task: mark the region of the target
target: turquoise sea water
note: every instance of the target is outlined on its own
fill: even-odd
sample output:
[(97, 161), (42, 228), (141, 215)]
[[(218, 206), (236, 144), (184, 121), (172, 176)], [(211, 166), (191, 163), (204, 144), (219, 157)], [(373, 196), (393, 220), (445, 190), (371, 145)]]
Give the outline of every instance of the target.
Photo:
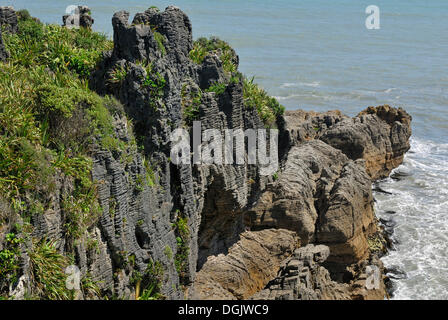
[[(399, 268), (406, 273), (406, 278), (396, 280), (395, 298), (404, 299), (412, 298), (423, 299), (433, 298), (448, 299), (448, 67), (448, 0), (397, 0), (393, 1), (361, 0), (279, 0), (275, 1), (259, 0), (196, 0), (146, 1), (88, 0), (79, 2), (39, 0), (33, 2), (21, 0), (0, 1), (0, 5), (13, 5), (16, 9), (27, 8), (31, 14), (48, 23), (60, 23), (66, 7), (72, 4), (87, 4), (92, 10), (95, 21), (94, 29), (112, 35), (111, 18), (114, 12), (125, 9), (134, 14), (155, 5), (161, 8), (174, 4), (186, 12), (192, 21), (194, 37), (215, 35), (229, 42), (240, 56), (240, 70), (247, 75), (255, 75), (257, 82), (289, 109), (300, 108), (319, 111), (338, 109), (349, 115), (355, 115), (367, 106), (385, 104), (404, 107), (414, 118), (412, 148), (403, 165), (397, 170), (408, 174), (400, 181), (389, 179), (380, 184), (394, 196), (378, 194), (377, 210), (382, 219), (396, 226), (393, 236), (396, 242), (395, 250), (383, 259), (386, 266)], [(365, 26), (366, 8), (370, 4), (378, 5), (381, 15), (381, 30), (367, 30)], [(396, 211), (392, 215), (385, 211)]]

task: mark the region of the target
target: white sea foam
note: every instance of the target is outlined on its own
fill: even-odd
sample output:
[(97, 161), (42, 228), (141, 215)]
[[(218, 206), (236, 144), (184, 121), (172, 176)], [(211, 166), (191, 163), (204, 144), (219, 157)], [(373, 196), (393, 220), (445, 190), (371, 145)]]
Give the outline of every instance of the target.
[(289, 88), (306, 87), (311, 87), (315, 88), (320, 86), (320, 82), (318, 81), (314, 81), (312, 82), (303, 82), (293, 83), (289, 82), (287, 83), (283, 83), (281, 86), (281, 88)]
[[(448, 299), (448, 279), (447, 275), (448, 267), (448, 144), (438, 144), (428, 141), (412, 138), (410, 151), (406, 156), (403, 165), (396, 169), (395, 173), (401, 173), (401, 180), (388, 179), (380, 183), (381, 188), (393, 193), (393, 195), (375, 194), (377, 201), (376, 206), (378, 217), (396, 223), (392, 239), (396, 242), (395, 249), (382, 259), (387, 268), (397, 267), (406, 273), (406, 278), (393, 280), (395, 288), (394, 299)], [(396, 213), (386, 213), (388, 210)]]

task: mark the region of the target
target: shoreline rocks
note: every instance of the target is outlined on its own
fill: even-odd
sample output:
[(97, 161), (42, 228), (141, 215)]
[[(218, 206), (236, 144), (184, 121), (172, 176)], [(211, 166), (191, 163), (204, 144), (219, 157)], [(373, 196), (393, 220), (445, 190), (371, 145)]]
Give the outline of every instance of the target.
[(351, 160), (364, 159), (366, 163), (366, 170), (373, 181), (388, 177), (392, 170), (400, 165), (403, 161), (404, 155), (410, 148), (409, 139), (412, 133), (411, 126), (412, 117), (400, 108), (396, 109), (386, 105), (382, 106), (370, 107), (363, 111), (356, 117), (352, 119), (346, 119), (340, 122), (324, 133), (320, 139), (345, 153)]

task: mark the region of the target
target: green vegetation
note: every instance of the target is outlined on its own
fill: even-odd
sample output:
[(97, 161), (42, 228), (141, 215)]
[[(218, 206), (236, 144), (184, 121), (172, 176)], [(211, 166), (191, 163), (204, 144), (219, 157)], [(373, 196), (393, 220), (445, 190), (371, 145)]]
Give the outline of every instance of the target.
[(45, 25), (39, 23), (25, 14), (21, 14), (19, 22), (19, 33), (15, 35), (5, 35), (5, 43), (11, 55), (11, 63), (15, 65), (19, 64), (25, 67), (33, 67), (37, 65), (47, 66), (53, 72), (73, 71), (83, 78), (88, 77), (100, 58), (102, 51), (112, 49), (113, 45), (104, 35), (91, 31), (85, 28), (75, 29), (69, 29), (54, 25)]
[(170, 246), (166, 245), (164, 251), (164, 253), (168, 259), (169, 260), (171, 260), (173, 258), (173, 254), (172, 250)]
[(34, 285), (37, 290), (37, 295), (39, 299), (59, 300), (68, 300), (73, 299), (73, 295), (74, 293), (66, 288), (66, 281), (67, 277), (64, 271), (68, 264), (68, 259), (59, 253), (55, 242), (44, 240), (41, 241), (34, 244), (34, 248), (29, 254)]
[[(96, 185), (91, 178), (92, 164), (90, 156), (94, 145), (112, 151), (125, 149), (128, 145), (115, 137), (112, 113), (119, 112), (121, 106), (114, 98), (98, 96), (88, 88), (88, 78), (104, 51), (112, 48), (113, 44), (104, 36), (86, 29), (68, 29), (53, 25), (43, 25), (34, 20), (23, 10), (19, 14), (19, 34), (4, 33), (3, 38), (11, 58), (0, 66), (0, 197), (10, 204), (11, 210), (20, 215), (25, 223), (34, 215), (41, 214), (54, 207), (53, 196), (57, 180), (64, 179), (70, 183), (71, 188), (61, 194), (65, 233), (69, 248), (77, 238), (88, 237), (88, 230), (97, 220), (101, 212), (97, 198)], [(35, 243), (30, 255), (37, 296), (46, 299), (71, 299), (73, 295), (65, 290), (65, 275), (62, 268), (67, 264), (67, 258), (59, 254), (54, 243), (45, 240)], [(17, 236), (9, 235), (0, 255), (0, 277), (2, 284), (0, 294), (4, 293), (5, 283), (14, 283), (19, 273)], [(91, 280), (84, 278), (85, 289), (93, 294), (95, 288)], [(32, 229), (25, 232), (31, 233)]]
[(199, 119), (200, 107), (202, 99), (202, 91), (198, 88), (196, 92), (191, 91), (187, 91), (187, 84), (184, 84), (181, 91), (183, 112), (185, 124), (188, 126), (192, 126), (193, 122), (194, 121)]
[(158, 261), (154, 262), (151, 261), (148, 265), (146, 269), (143, 273), (137, 272), (139, 271), (134, 271), (133, 276), (131, 280), (135, 286), (135, 294), (136, 300), (154, 300), (163, 299), (164, 297), (160, 292), (162, 285), (163, 277), (164, 273), (162, 264)]
[(152, 63), (144, 62), (140, 62), (140, 65), (144, 68), (146, 72), (146, 76), (143, 80), (142, 87), (148, 89), (150, 97), (149, 104), (152, 109), (156, 111), (158, 110), (158, 105), (163, 105), (162, 99), (164, 95), (164, 90), (166, 83), (165, 79), (159, 72), (155, 72)]
[(117, 85), (118, 87), (122, 85), (128, 73), (128, 69), (125, 66), (119, 65), (112, 70), (110, 77), (108, 81), (113, 85)]
[(215, 95), (220, 95), (224, 93), (227, 87), (227, 84), (225, 83), (213, 83), (209, 88), (204, 91), (209, 92), (213, 92), (217, 94)]
[(275, 98), (269, 96), (265, 90), (261, 88), (254, 82), (254, 78), (250, 79), (245, 78), (243, 82), (243, 86), (244, 104), (246, 108), (253, 108), (257, 110), (263, 122), (268, 126), (272, 126), (276, 121), (277, 117), (283, 114), (285, 109)]
[(176, 222), (173, 226), (177, 235), (176, 239), (177, 243), (177, 251), (175, 257), (175, 265), (181, 281), (186, 278), (187, 274), (189, 250), (188, 244), (190, 233), (188, 222), (188, 218), (179, 215)]
[(88, 298), (93, 299), (100, 297), (101, 297), (101, 291), (98, 285), (98, 283), (91, 278), (90, 274), (85, 275), (81, 280), (81, 290), (84, 296), (84, 297)]
[(17, 235), (13, 233), (8, 233), (5, 238), (5, 242), (4, 247), (0, 252), (0, 292), (2, 291), (3, 287), (8, 285), (8, 283), (15, 283), (18, 279), (20, 268), (19, 264), (20, 250), (20, 244), (23, 240), (17, 237)]
[(153, 187), (155, 186), (156, 179), (154, 169), (149, 160), (145, 157), (143, 157), (143, 164), (145, 168), (146, 172), (145, 179), (146, 177), (146, 182), (148, 186)]
[[(198, 38), (193, 44), (193, 48), (190, 52), (190, 59), (197, 64), (201, 64), (208, 54), (216, 54), (220, 59), (222, 63), (224, 71), (231, 75), (230, 79), (230, 83), (236, 83), (243, 82), (244, 101), (246, 108), (255, 108), (258, 112), (261, 118), (267, 127), (271, 127), (275, 123), (278, 116), (284, 114), (284, 107), (274, 98), (269, 96), (266, 91), (261, 88), (254, 82), (254, 78), (249, 79), (245, 77), (237, 71), (237, 58), (235, 53), (228, 43), (215, 37), (209, 39), (205, 38)], [(208, 88), (205, 92), (214, 92), (218, 95), (223, 94), (227, 86), (227, 83), (215, 83)]]
[(165, 41), (165, 36), (154, 30), (153, 29), (154, 39), (156, 40), (158, 47), (162, 54), (162, 56), (166, 55), (166, 51), (165, 44), (164, 46), (166, 39)]
[(197, 64), (202, 64), (202, 63), (207, 55), (212, 53), (217, 54), (221, 61), (225, 72), (232, 73), (237, 71), (236, 56), (235, 52), (230, 45), (226, 42), (216, 37), (212, 37), (209, 39), (202, 37), (193, 42), (193, 48), (190, 52), (190, 56), (191, 60)]

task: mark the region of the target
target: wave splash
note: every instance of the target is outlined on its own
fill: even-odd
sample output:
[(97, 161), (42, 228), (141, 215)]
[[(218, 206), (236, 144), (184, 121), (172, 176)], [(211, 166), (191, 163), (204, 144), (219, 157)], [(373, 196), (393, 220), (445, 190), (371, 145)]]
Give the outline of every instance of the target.
[(391, 270), (389, 275), (392, 281), (394, 289), (393, 299), (448, 299), (448, 280), (446, 276), (448, 272), (448, 144), (434, 142), (416, 138), (411, 138), (411, 149), (406, 156), (403, 164), (395, 170), (389, 178), (379, 183), (381, 189), (390, 193), (375, 192), (377, 214), (389, 233), (393, 242), (394, 249), (390, 251), (388, 255), (382, 258), (386, 268)]

